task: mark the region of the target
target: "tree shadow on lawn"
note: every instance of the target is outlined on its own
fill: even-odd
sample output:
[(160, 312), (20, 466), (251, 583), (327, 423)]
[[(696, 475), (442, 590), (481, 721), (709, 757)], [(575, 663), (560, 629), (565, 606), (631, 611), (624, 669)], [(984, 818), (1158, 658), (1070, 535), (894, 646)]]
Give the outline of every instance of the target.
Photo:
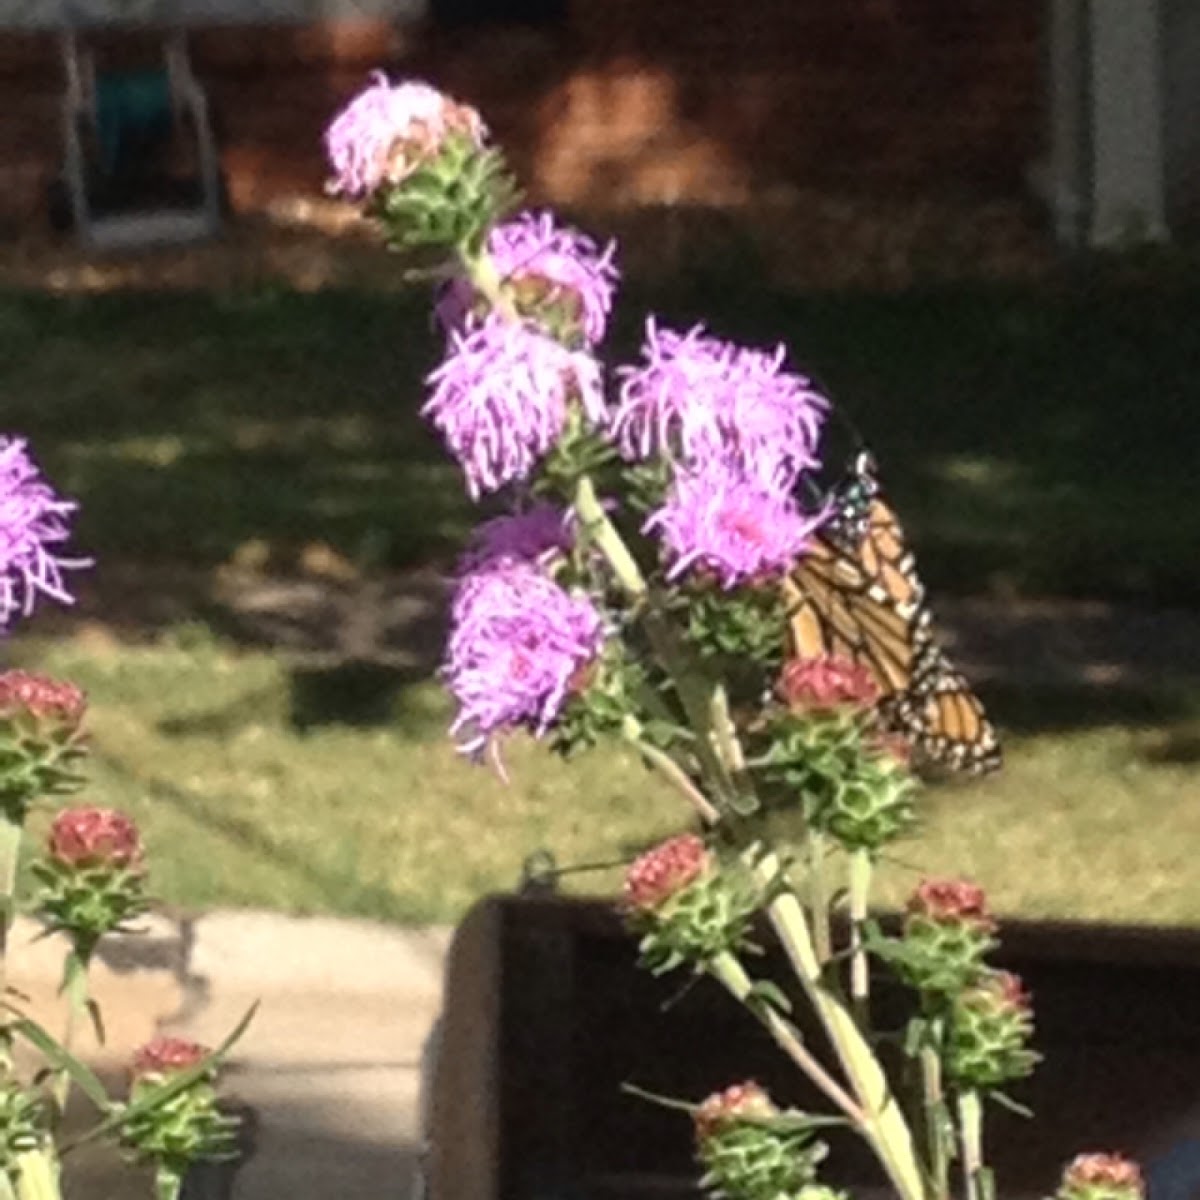
[[(1178, 502), (1189, 493), (1200, 429), (1192, 418), (1200, 375), (1191, 342), (1177, 331), (1190, 326), (1200, 288), (1191, 277), (1158, 288), (1089, 278), (1034, 287), (967, 285), (884, 294), (766, 294), (747, 278), (698, 289), (630, 288), (611, 343), (615, 362), (636, 357), (646, 310), (677, 326), (705, 318), (714, 331), (762, 346), (787, 342), (792, 363), (819, 376), (879, 455), (884, 481), (908, 527), (933, 591), (1125, 596), (1156, 603), (1200, 598), (1193, 547), (1200, 538), (1200, 512)], [(406, 567), (453, 555), (474, 518), (455, 468), (419, 417), (423, 377), (440, 356), (426, 293), (303, 295), (270, 289), (255, 294), (0, 298), (0, 369), (10, 426), (26, 433), (58, 484), (81, 499), (80, 544), (103, 561), (121, 557), (215, 566), (257, 546), (286, 561), (320, 541), (360, 568)]]

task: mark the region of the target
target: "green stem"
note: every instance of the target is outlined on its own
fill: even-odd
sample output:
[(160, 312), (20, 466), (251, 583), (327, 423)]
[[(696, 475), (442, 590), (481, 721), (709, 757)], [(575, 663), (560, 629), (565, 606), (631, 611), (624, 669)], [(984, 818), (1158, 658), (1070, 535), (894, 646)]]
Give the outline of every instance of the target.
[(649, 589), (637, 563), (600, 504), (592, 479), (585, 474), (577, 480), (573, 506), (585, 536), (605, 558), (618, 584), (643, 620), (643, 624), (655, 654), (670, 677), (688, 720), (696, 734), (695, 751), (714, 794), (727, 803), (735, 797), (736, 791), (731, 774), (716, 748), (712, 722), (712, 692), (692, 663), (675, 630), (650, 604)]
[(851, 929), (850, 988), (852, 1009), (862, 1028), (869, 1027), (869, 962), (864, 943), (864, 927), (868, 912), (868, 905), (873, 863), (869, 851), (859, 848), (851, 852), (849, 863), (849, 898)]
[(707, 964), (709, 972), (758, 1019), (776, 1043), (824, 1094), (848, 1117), (857, 1129), (865, 1133), (869, 1117), (847, 1092), (834, 1080), (806, 1046), (796, 1029), (770, 1005), (752, 1000), (753, 984), (739, 960), (730, 952), (722, 952)]
[[(23, 828), (22, 823), (7, 815), (0, 818), (0, 1001), (8, 1002), (8, 959), (9, 937), (15, 912), (17, 875)], [(11, 1066), (10, 1040), (7, 1033), (7, 1020), (1, 1020), (0, 1025), (0, 1066)]]
[(17, 1200), (61, 1200), (60, 1171), (56, 1156), (50, 1147), (38, 1150), (23, 1152), (17, 1156), (17, 1168), (19, 1172), (16, 1185)]
[(178, 1172), (172, 1168), (160, 1165), (156, 1170), (155, 1177), (155, 1190), (156, 1200), (178, 1200), (182, 1184), (182, 1178)]
[(809, 829), (806, 842), (808, 862), (808, 899), (811, 916), (815, 952), (821, 966), (829, 962), (832, 955), (832, 940), (829, 913), (829, 900), (825, 885), (825, 860), (827, 845), (824, 835), (815, 829)]
[(641, 725), (634, 716), (628, 714), (622, 721), (622, 737), (639, 751), (649, 765), (657, 770), (687, 799), (703, 822), (708, 825), (714, 825), (720, 820), (720, 812), (708, 800), (683, 769), (668, 753), (641, 738)]
[(949, 1147), (947, 1143), (947, 1118), (939, 1048), (934, 1045), (923, 1045), (920, 1052), (924, 1116), (928, 1149), (930, 1171), (934, 1192), (934, 1200), (947, 1200), (949, 1193)]
[[(851, 1012), (840, 998), (826, 987), (803, 909), (793, 893), (783, 893), (770, 903), (767, 913), (800, 982), (823, 1025), (867, 1119), (864, 1134), (902, 1200), (926, 1200), (926, 1189), (913, 1137), (881, 1067)], [(778, 862), (774, 855), (764, 855), (755, 869), (765, 884), (773, 883), (778, 873)]]
[(978, 1093), (972, 1090), (960, 1093), (958, 1097), (959, 1131), (965, 1194), (966, 1200), (985, 1200), (984, 1165), (982, 1143), (982, 1104)]
[[(67, 1000), (67, 1008), (62, 1046), (68, 1052), (73, 1050), (79, 1024), (88, 1018), (88, 1005), (90, 997), (88, 974), (90, 951), (72, 949), (65, 958), (62, 984), (60, 990)], [(57, 1113), (60, 1117), (65, 1114), (70, 1091), (71, 1075), (64, 1067), (56, 1073), (51, 1090)]]

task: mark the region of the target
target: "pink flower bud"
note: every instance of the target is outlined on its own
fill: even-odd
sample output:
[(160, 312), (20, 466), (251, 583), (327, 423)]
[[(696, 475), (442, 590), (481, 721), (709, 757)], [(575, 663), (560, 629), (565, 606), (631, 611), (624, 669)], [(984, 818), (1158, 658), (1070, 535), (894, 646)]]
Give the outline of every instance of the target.
[(711, 865), (711, 858), (702, 839), (693, 833), (671, 838), (639, 856), (630, 866), (627, 872), (624, 888), (626, 902), (634, 909), (653, 910), (701, 875)]
[(706, 1098), (699, 1106), (694, 1115), (697, 1140), (703, 1141), (729, 1123), (739, 1119), (766, 1120), (778, 1114), (778, 1110), (764, 1089), (753, 1080), (729, 1087)]
[(988, 977), (983, 986), (989, 989), (1011, 1009), (1027, 1014), (1032, 1012), (1032, 995), (1025, 987), (1022, 980), (1012, 972), (1004, 971), (996, 971)]
[(56, 720), (72, 732), (81, 723), (86, 707), (86, 698), (83, 692), (73, 684), (19, 670), (0, 672), (0, 718), (28, 714), (40, 720)]
[(141, 1047), (135, 1054), (131, 1069), (132, 1076), (137, 1079), (153, 1075), (167, 1075), (184, 1071), (196, 1065), (211, 1052), (208, 1048), (186, 1039), (159, 1035)]
[(68, 866), (81, 867), (102, 865), (135, 869), (141, 865), (142, 849), (139, 832), (133, 820), (118, 811), (93, 807), (78, 807), (64, 810), (57, 815), (51, 827), (48, 850), (52, 858)]
[(1088, 1153), (1079, 1155), (1068, 1164), (1063, 1175), (1063, 1187), (1072, 1189), (1096, 1186), (1124, 1190), (1139, 1198), (1145, 1194), (1144, 1180), (1138, 1163), (1117, 1154), (1103, 1153)]
[(983, 889), (974, 883), (959, 879), (926, 879), (921, 882), (907, 903), (907, 912), (914, 916), (922, 916), (935, 921), (962, 921), (990, 929), (996, 926), (987, 910), (986, 897)]
[(866, 709), (874, 705), (880, 697), (879, 688), (867, 667), (832, 656), (791, 660), (785, 664), (777, 687), (779, 695), (794, 712), (823, 711), (845, 707)]

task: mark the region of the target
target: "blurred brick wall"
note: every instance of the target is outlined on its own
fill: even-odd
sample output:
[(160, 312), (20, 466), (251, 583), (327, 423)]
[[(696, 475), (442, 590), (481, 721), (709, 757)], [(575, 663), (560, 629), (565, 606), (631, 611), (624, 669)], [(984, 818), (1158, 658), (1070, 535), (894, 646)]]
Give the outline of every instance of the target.
[[(571, 19), (563, 29), (438, 34), (394, 31), (379, 23), (328, 28), (216, 29), (193, 33), (193, 57), (214, 101), (234, 204), (244, 210), (261, 209), (280, 197), (316, 194), (323, 178), (318, 135), (331, 111), (361, 84), (370, 68), (379, 64), (428, 76), (480, 107), (515, 160), (536, 199), (592, 209), (657, 204), (733, 205), (815, 188), (931, 193), (946, 189), (1007, 196), (1021, 191), (1023, 169), (1038, 151), (1041, 126), (1040, 37), (1041, 0), (585, 0), (573, 0)], [(34, 218), (58, 154), (59, 62), (53, 37), (0, 35), (0, 88), (5, 92), (0, 130), (0, 205), (10, 220)]]

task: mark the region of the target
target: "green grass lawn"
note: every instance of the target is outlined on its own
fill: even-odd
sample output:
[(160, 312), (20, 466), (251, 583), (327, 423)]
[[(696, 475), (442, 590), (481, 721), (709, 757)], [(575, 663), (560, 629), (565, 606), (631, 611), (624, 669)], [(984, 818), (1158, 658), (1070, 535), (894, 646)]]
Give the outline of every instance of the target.
[[(89, 799), (126, 808), (142, 822), (152, 851), (156, 891), (166, 902), (191, 908), (220, 904), (267, 906), (300, 912), (328, 911), (403, 921), (452, 920), (481, 893), (515, 886), (526, 854), (544, 846), (564, 865), (621, 858), (688, 820), (681, 802), (625, 752), (599, 750), (567, 765), (527, 742), (506, 753), (511, 783), (455, 757), (444, 735), (448, 707), (435, 684), (422, 683), (390, 691), (384, 721), (297, 727), (295, 679), (282, 656), (243, 651), (190, 636), (135, 647), (27, 640), (18, 645), (18, 659), (75, 679), (91, 693), (94, 751)], [(899, 846), (885, 872), (885, 896), (898, 900), (922, 870), (971, 874), (988, 885), (1001, 912), (1188, 923), (1200, 920), (1200, 878), (1193, 850), (1200, 841), (1200, 682), (1119, 714), (1058, 706), (1049, 729), (1027, 719), (1040, 706), (1035, 694), (1007, 706), (1023, 727), (1009, 732), (1007, 770), (992, 780), (926, 792), (923, 836)], [(613, 887), (618, 875), (611, 871), (576, 877), (569, 886), (590, 892)]]
[[(0, 298), (0, 358), (5, 430), (24, 432), (57, 482), (84, 502), (79, 541), (104, 564), (135, 562), (215, 567), (249, 545), (266, 545), (283, 562), (310, 541), (326, 542), (365, 568), (449, 560), (472, 519), (455, 472), (419, 423), (420, 377), (436, 356), (423, 299), (401, 296), (265, 292), (255, 295)], [(1191, 332), (1200, 283), (1157, 288), (1101, 284), (1040, 292), (977, 288), (897, 296), (773, 297), (738, 291), (633, 297), (634, 314), (651, 306), (678, 322), (709, 313), (716, 329), (764, 344), (782, 338), (833, 390), (874, 445), (934, 591), (1076, 594), (1188, 603), (1200, 596), (1200, 509), (1189, 501), (1200, 436), (1192, 412), (1200, 382), (1200, 341)], [(146, 825), (161, 897), (179, 905), (247, 904), (408, 920), (453, 919), (482, 891), (513, 886), (527, 852), (546, 845), (563, 864), (625, 855), (681, 820), (679, 805), (635, 761), (610, 750), (565, 767), (530, 745), (512, 748), (510, 785), (455, 758), (445, 739), (446, 705), (430, 681), (393, 688), (382, 721), (300, 721), (302, 678), (288, 656), (234, 648), (200, 632), (123, 646), (107, 638), (38, 639), (36, 620), (11, 646), (10, 658), (74, 678), (91, 692), (95, 752), (89, 798), (127, 808)], [(1167, 922), (1200, 921), (1200, 881), (1192, 850), (1200, 838), (1200, 681), (1166, 681), (1150, 695), (1045, 696), (1027, 689), (988, 697), (1007, 738), (1008, 768), (998, 779), (929, 793), (925, 837), (901, 848), (885, 882), (892, 899), (912, 885), (915, 868), (974, 872), (1004, 911)], [(635, 346), (640, 316), (626, 317), (617, 346)], [(587, 891), (612, 885), (612, 873), (578, 880)]]

